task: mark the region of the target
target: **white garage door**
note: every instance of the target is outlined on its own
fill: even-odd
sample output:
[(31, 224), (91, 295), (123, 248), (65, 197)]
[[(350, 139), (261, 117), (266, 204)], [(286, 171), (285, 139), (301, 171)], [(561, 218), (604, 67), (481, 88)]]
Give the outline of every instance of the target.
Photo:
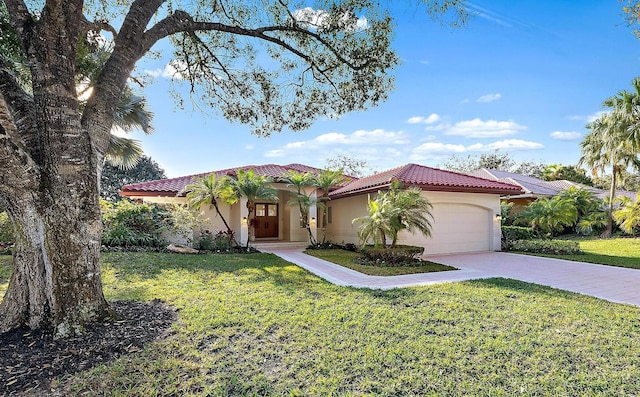
[(491, 234), (491, 217), (488, 209), (466, 204), (435, 203), (432, 210), (433, 219), (432, 223), (433, 227), (431, 238), (426, 239), (421, 235), (417, 234), (413, 235), (405, 234), (402, 239), (402, 244), (425, 246), (425, 254), (431, 254), (452, 253), (485, 251), (490, 250)]

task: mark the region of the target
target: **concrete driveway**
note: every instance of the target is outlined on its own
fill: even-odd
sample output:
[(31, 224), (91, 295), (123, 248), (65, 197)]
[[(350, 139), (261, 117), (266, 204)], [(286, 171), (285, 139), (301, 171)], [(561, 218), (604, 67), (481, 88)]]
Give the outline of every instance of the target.
[(382, 289), (426, 285), (475, 279), (497, 277), (510, 278), (593, 296), (615, 302), (640, 306), (640, 270), (615, 267), (563, 260), (497, 252), (488, 252), (448, 255), (428, 256), (428, 260), (453, 266), (460, 270), (453, 271), (393, 276), (369, 276), (305, 254), (298, 248), (276, 248), (262, 251), (273, 253), (337, 285), (365, 288)]

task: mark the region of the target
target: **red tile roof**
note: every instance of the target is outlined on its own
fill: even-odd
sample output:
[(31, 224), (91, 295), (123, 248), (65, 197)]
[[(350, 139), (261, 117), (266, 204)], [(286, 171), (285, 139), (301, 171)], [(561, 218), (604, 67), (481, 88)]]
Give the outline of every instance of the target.
[(396, 180), (406, 187), (418, 187), (424, 190), (434, 191), (492, 193), (504, 195), (509, 194), (517, 194), (522, 192), (522, 187), (510, 184), (481, 178), (444, 170), (437, 169), (416, 164), (409, 164), (392, 169), (353, 181), (347, 185), (332, 192), (329, 197), (337, 198), (375, 191), (388, 188), (392, 181)]
[[(406, 187), (418, 187), (424, 190), (435, 191), (491, 193), (504, 195), (522, 193), (522, 187), (510, 184), (414, 164), (407, 165), (359, 179), (354, 179), (335, 190), (329, 195), (333, 198), (337, 198), (375, 191), (387, 188), (393, 180), (397, 180)], [(247, 170), (252, 169), (258, 174), (266, 176), (278, 181), (286, 171), (292, 170), (317, 173), (320, 169), (300, 164), (290, 164), (286, 165), (266, 164), (267, 165), (245, 166), (174, 178), (126, 185), (122, 187), (121, 192), (122, 196), (175, 196), (196, 179), (204, 177), (214, 172), (219, 176), (227, 175), (234, 176), (239, 169)]]
[(238, 170), (248, 170), (252, 169), (257, 174), (272, 178), (277, 182), (288, 170), (293, 170), (301, 172), (308, 172), (317, 173), (322, 170), (301, 164), (292, 163), (294, 164), (282, 165), (271, 164), (261, 165), (253, 165), (208, 172), (204, 173), (173, 178), (132, 184), (126, 185), (121, 188), (121, 194), (125, 196), (138, 196), (142, 195), (153, 196), (175, 196), (189, 184), (214, 172), (217, 176), (225, 176), (223, 175), (235, 176)]

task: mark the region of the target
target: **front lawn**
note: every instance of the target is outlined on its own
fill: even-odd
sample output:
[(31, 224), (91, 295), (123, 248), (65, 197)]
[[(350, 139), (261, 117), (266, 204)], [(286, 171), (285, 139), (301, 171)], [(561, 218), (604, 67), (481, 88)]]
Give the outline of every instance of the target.
[(435, 272), (452, 270), (456, 270), (454, 267), (425, 261), (423, 266), (401, 266), (391, 267), (369, 266), (354, 263), (354, 259), (360, 257), (359, 253), (341, 249), (310, 249), (305, 251), (305, 254), (320, 258), (333, 263), (346, 267), (364, 274), (378, 276), (389, 276), (420, 273)]
[(563, 240), (576, 241), (580, 244), (580, 248), (585, 254), (573, 255), (542, 255), (544, 256), (607, 265), (630, 268), (640, 269), (640, 239), (636, 238), (614, 238), (608, 239), (571, 237), (573, 238), (563, 238)]
[(166, 339), (112, 362), (59, 381), (55, 390), (61, 395), (168, 396), (363, 396), (469, 395), (478, 396), (631, 396), (640, 394), (640, 308), (607, 302), (602, 300), (512, 280), (491, 279), (385, 291), (337, 287), (271, 254), (237, 255), (195, 255), (128, 253), (103, 254), (104, 291), (109, 300), (133, 299), (149, 301), (158, 298), (177, 308), (179, 318)]

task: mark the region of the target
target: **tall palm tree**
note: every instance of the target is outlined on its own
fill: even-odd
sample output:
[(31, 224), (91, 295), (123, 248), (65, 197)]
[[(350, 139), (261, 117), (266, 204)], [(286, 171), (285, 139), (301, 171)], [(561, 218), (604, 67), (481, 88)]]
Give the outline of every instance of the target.
[(339, 185), (347, 181), (349, 179), (344, 176), (341, 170), (322, 170), (316, 177), (316, 185), (323, 193), (319, 199), (322, 209), (322, 243), (326, 243), (326, 228), (328, 220), (327, 213), (327, 203), (330, 199), (329, 197), (330, 189)]
[(237, 173), (236, 178), (229, 178), (228, 182), (233, 192), (233, 196), (229, 198), (228, 202), (236, 201), (241, 198), (247, 198), (246, 207), (248, 211), (248, 237), (246, 246), (249, 247), (249, 242), (253, 239), (255, 224), (254, 215), (255, 217), (256, 200), (278, 201), (277, 190), (268, 184), (274, 181), (270, 178), (262, 175), (258, 175), (251, 169), (247, 171), (240, 169)]
[(618, 197), (617, 200), (621, 207), (613, 213), (614, 219), (625, 233), (635, 235), (635, 232), (640, 229), (640, 194), (638, 194), (636, 201), (632, 201), (629, 197), (623, 196)]
[(607, 227), (603, 235), (607, 237), (611, 236), (613, 229), (613, 212), (618, 180), (626, 169), (630, 167), (640, 168), (640, 160), (638, 156), (638, 149), (628, 137), (628, 120), (613, 112), (605, 114), (587, 126), (591, 130), (585, 137), (581, 144), (582, 154), (579, 164), (584, 164), (591, 168), (594, 175), (602, 172), (609, 167), (611, 171), (611, 183), (609, 191), (609, 202)]
[(610, 109), (617, 119), (622, 120), (624, 127), (622, 134), (624, 140), (631, 143), (637, 151), (640, 150), (640, 77), (636, 77), (631, 83), (632, 89), (619, 91), (617, 94), (607, 99), (603, 103), (604, 107)]
[(317, 242), (312, 232), (309, 221), (309, 212), (311, 207), (315, 205), (320, 206), (322, 205), (315, 196), (306, 193), (304, 188), (308, 187), (315, 186), (315, 176), (309, 172), (305, 172), (305, 173), (293, 170), (290, 170), (282, 176), (284, 181), (290, 187), (295, 187), (295, 199), (288, 202), (289, 205), (297, 205), (299, 209), (302, 223), (308, 231), (310, 243), (311, 245), (316, 246)]
[(189, 207), (199, 210), (204, 205), (209, 205), (214, 207), (218, 215), (223, 222), (229, 234), (233, 232), (220, 210), (218, 203), (218, 198), (226, 202), (232, 200), (233, 192), (226, 177), (218, 178), (214, 172), (207, 176), (196, 180), (184, 188), (181, 193), (186, 193), (186, 197)]

